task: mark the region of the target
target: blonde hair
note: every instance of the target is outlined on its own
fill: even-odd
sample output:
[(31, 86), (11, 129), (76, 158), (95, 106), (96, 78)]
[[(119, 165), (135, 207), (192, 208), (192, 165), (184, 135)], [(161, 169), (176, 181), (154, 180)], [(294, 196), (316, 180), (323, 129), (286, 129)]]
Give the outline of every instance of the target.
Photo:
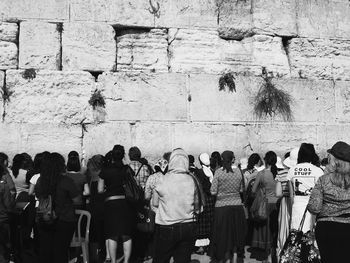
[(332, 172), (332, 176), (331, 180), (333, 184), (341, 188), (345, 188), (346, 189), (350, 188), (350, 162), (345, 161), (338, 159), (332, 155), (330, 155), (330, 163), (329, 163), (332, 169), (330, 169)]

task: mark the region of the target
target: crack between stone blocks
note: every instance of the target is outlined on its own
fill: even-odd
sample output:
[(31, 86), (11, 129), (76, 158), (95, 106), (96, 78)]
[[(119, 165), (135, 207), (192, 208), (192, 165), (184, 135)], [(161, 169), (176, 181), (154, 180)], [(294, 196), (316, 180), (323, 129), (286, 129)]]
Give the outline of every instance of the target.
[(63, 60), (62, 62), (63, 55), (62, 51), (63, 51), (62, 43), (63, 27), (63, 23), (61, 22), (56, 24), (56, 28), (59, 34), (59, 53), (58, 57), (56, 61), (56, 63), (58, 70), (62, 71), (63, 67)]
[(4, 97), (7, 88), (6, 87), (6, 71), (4, 71), (4, 76), (2, 88), (2, 98), (3, 106), (2, 121), (3, 122), (5, 121), (6, 113), (6, 103), (7, 103), (5, 99), (5, 95)]
[(20, 53), (19, 43), (20, 27), (20, 21), (19, 21), (15, 24), (17, 24), (18, 28), (16, 36), (17, 53), (17, 67), (15, 68), (19, 69), (19, 51)]
[(167, 29), (167, 43), (168, 41), (167, 50), (168, 66), (168, 72), (171, 72), (171, 61), (172, 57), (171, 50), (171, 45), (176, 38), (178, 33), (179, 33), (179, 28), (177, 28), (177, 30), (174, 35), (172, 39), (170, 41), (169, 29)]
[(287, 36), (283, 36), (281, 37), (282, 41), (282, 46), (284, 50), (287, 57), (288, 64), (290, 73), (292, 72), (292, 68), (290, 56), (289, 52), (289, 48), (290, 40), (294, 37)]
[(187, 98), (186, 102), (187, 112), (187, 123), (191, 123), (192, 122), (191, 115), (192, 115), (191, 108), (191, 102), (192, 100), (190, 86), (190, 74), (187, 74), (186, 77), (186, 90)]
[(85, 117), (79, 124), (81, 127), (81, 133), (82, 131), (80, 139), (81, 140), (80, 142), (82, 159), (86, 160), (86, 156), (84, 142), (85, 133), (89, 132), (87, 131), (87, 127), (86, 127), (88, 123), (85, 123)]

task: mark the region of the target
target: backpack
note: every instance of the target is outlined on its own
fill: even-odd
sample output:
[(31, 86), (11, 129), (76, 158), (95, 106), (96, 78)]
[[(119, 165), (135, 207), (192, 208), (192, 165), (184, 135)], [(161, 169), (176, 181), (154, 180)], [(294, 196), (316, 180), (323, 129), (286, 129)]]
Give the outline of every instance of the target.
[(137, 183), (135, 179), (135, 178), (138, 174), (139, 173), (142, 166), (139, 169), (136, 175), (134, 177), (134, 174), (132, 170), (129, 166), (126, 166), (126, 174), (124, 179), (123, 186), (125, 192), (125, 196), (126, 200), (132, 203), (141, 203), (144, 199), (144, 194), (143, 190)]
[(45, 197), (39, 197), (39, 204), (37, 208), (37, 213), (36, 218), (38, 222), (44, 223), (49, 225), (54, 223), (56, 216), (53, 206), (53, 200), (52, 195), (49, 195)]

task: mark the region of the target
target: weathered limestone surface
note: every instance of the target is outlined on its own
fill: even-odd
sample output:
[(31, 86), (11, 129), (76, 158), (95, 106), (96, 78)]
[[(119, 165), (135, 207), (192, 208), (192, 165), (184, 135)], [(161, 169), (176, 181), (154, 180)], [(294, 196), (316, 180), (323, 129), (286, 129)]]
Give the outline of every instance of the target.
[(297, 9), (298, 35), (303, 37), (314, 38), (333, 38), (350, 40), (350, 8), (349, 1), (345, 0), (329, 0), (325, 1), (321, 0), (312, 1), (306, 0), (301, 1), (297, 1)]
[(0, 116), (4, 115), (3, 114), (4, 108), (3, 98), (3, 94), (4, 90), (3, 90), (5, 83), (5, 73), (4, 71), (0, 71), (0, 89), (1, 93), (0, 98)]
[(107, 22), (111, 24), (121, 25), (128, 26), (134, 26), (153, 27), (155, 19), (153, 15), (149, 11), (150, 6), (149, 1), (141, 0), (126, 1), (122, 0), (70, 0), (70, 17), (71, 21), (86, 21)]
[(19, 151), (15, 152), (16, 153), (25, 151), (33, 156), (38, 153), (43, 151), (58, 152), (63, 155), (66, 159), (69, 152), (73, 150), (78, 151), (76, 152), (81, 153), (81, 137), (82, 133), (80, 125), (70, 126), (72, 125), (41, 124), (21, 124), (23, 125), (18, 125), (20, 130), (20, 138), (21, 142)]
[(83, 143), (83, 150), (86, 156), (89, 158), (96, 154), (101, 154), (105, 155), (108, 151), (112, 150), (114, 145), (119, 144), (123, 145), (126, 151), (130, 148), (132, 144), (131, 139), (131, 128), (129, 122), (115, 122), (111, 123), (106, 123), (95, 125), (86, 125), (87, 132), (84, 132)]
[(240, 40), (246, 37), (250, 36), (254, 34), (253, 26), (253, 22), (252, 9), (251, 1), (241, 1), (221, 0), (217, 0), (218, 18), (218, 28), (219, 36), (224, 38), (236, 40)]
[(117, 71), (124, 71), (128, 70), (135, 71), (168, 72), (168, 55), (167, 53), (168, 43), (167, 39), (168, 37), (166, 29), (159, 29), (143, 30), (132, 29), (128, 30), (123, 30), (118, 32), (119, 36), (117, 36)]
[(223, 91), (219, 91), (218, 81), (219, 82), (220, 75), (190, 74), (190, 91), (192, 99), (190, 103), (190, 115), (192, 121), (231, 122), (242, 122), (254, 120), (252, 109), (253, 109), (253, 99), (258, 89), (258, 84), (260, 79), (252, 77), (245, 77), (237, 76), (235, 81), (236, 87), (236, 92)]
[[(190, 105), (190, 117), (192, 121), (221, 122), (234, 122), (243, 123), (257, 120), (254, 114), (254, 99), (259, 89), (263, 83), (262, 77), (250, 77), (236, 76), (235, 85), (236, 83), (236, 92), (223, 91), (219, 91), (218, 83), (220, 76), (218, 75), (190, 74), (190, 91), (192, 99)], [(294, 79), (276, 79), (272, 80), (277, 88), (286, 91), (292, 96), (293, 100), (291, 106), (295, 122), (333, 123), (336, 121), (335, 104), (334, 96), (335, 96), (334, 82), (325, 80), (321, 81)], [(275, 121), (283, 121), (282, 116), (277, 115), (272, 119)], [(344, 98), (341, 94), (338, 98)]]
[(268, 70), (280, 75), (289, 75), (289, 69), (288, 60), (283, 47), (281, 38), (264, 35), (257, 35), (243, 39), (242, 41), (226, 40), (220, 38), (217, 31), (204, 30), (182, 29), (178, 30), (172, 29), (168, 31), (171, 44), (169, 48), (170, 54), (170, 67), (173, 72), (206, 73), (221, 73), (229, 70), (237, 73), (249, 71), (257, 75), (261, 74), (262, 67), (266, 67)]
[(350, 82), (348, 81), (336, 81), (334, 84), (335, 92), (335, 96), (334, 101), (335, 99), (336, 112), (336, 116), (338, 121), (344, 123), (349, 123), (350, 121)]
[(69, 0), (2, 0), (0, 3), (0, 19), (6, 21), (34, 19), (56, 21), (69, 20)]
[(16, 42), (17, 38), (18, 29), (18, 25), (16, 23), (12, 23), (0, 22), (0, 41)]
[(339, 40), (317, 39), (293, 38), (290, 42), (289, 47), (289, 53), (292, 75), (296, 77), (301, 77), (323, 79), (350, 80), (350, 41)]
[(157, 13), (159, 17), (156, 16), (156, 26), (162, 27), (183, 28), (217, 28), (217, 0), (179, 0), (175, 1), (171, 0), (152, 0), (153, 6), (157, 7), (157, 1), (159, 4), (159, 12)]
[(116, 51), (115, 31), (114, 31), (113, 27), (107, 24), (99, 23), (64, 23), (62, 37), (62, 58), (63, 70), (78, 70), (101, 71), (110, 71), (115, 69)]
[(20, 24), (19, 47), (19, 68), (28, 68), (58, 70), (60, 66), (60, 34), (57, 29), (57, 24), (41, 22), (23, 22)]
[(38, 71), (34, 79), (23, 79), (23, 71), (19, 70), (8, 70), (6, 74), (6, 82), (7, 88), (12, 94), (9, 102), (6, 108), (6, 114), (5, 121), (8, 123), (54, 123), (77, 124), (84, 120), (89, 121), (91, 118), (91, 108), (88, 102), (92, 92), (95, 88), (95, 84), (93, 76), (87, 72), (82, 72)]
[(187, 99), (186, 90), (186, 76), (179, 74), (155, 74), (133, 73), (105, 73), (99, 76), (98, 81), (99, 86), (102, 91), (106, 99), (106, 103), (107, 121), (124, 120), (178, 120), (186, 120), (187, 115), (186, 110), (186, 103)]
[(3, 41), (0, 41), (0, 69), (12, 69), (17, 68), (17, 47), (15, 43)]
[(337, 141), (344, 141), (348, 143), (350, 142), (350, 134), (349, 132), (350, 126), (347, 122), (347, 124), (338, 125), (325, 125), (317, 126), (317, 136), (318, 144), (319, 146), (317, 150), (321, 152), (322, 155), (326, 157), (327, 155), (326, 150), (331, 148)]

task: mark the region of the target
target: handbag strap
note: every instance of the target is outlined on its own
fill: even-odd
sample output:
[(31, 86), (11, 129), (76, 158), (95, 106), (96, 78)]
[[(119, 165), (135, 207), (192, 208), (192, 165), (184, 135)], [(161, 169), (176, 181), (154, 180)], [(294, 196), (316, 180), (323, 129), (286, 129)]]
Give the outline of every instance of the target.
[(303, 226), (305, 221), (307, 211), (308, 211), (306, 206), (304, 213), (303, 212), (303, 216), (300, 223), (298, 230), (301, 231), (302, 231)]

